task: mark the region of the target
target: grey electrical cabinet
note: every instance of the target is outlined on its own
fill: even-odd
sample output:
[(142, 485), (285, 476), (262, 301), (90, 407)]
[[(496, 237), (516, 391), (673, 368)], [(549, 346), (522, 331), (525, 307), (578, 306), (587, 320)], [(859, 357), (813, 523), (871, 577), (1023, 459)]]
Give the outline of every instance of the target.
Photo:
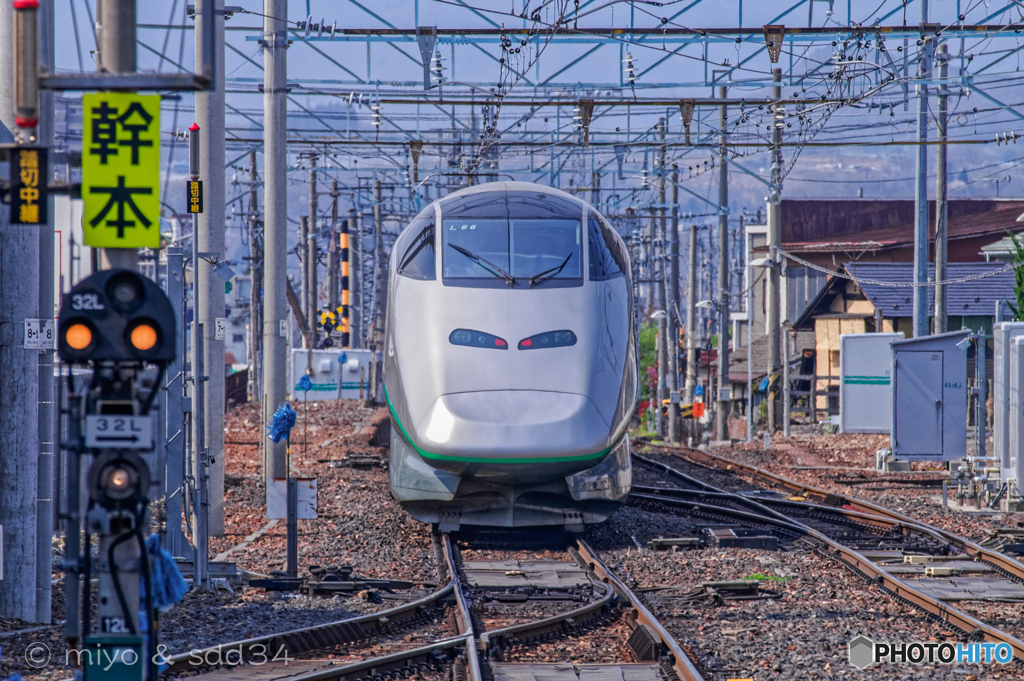
[(916, 461), (956, 461), (966, 455), (967, 435), (967, 354), (970, 332), (962, 331), (892, 342), (893, 388), (891, 444), (894, 457), (899, 460)]
[(1024, 322), (1001, 322), (994, 325), (993, 331), (994, 347), (993, 396), (993, 456), (1000, 458), (1001, 480), (1015, 478), (1015, 472), (1011, 457), (1010, 423), (1011, 419), (1010, 404), (1010, 384), (1011, 380), (1010, 365), (1014, 339), (1024, 335)]

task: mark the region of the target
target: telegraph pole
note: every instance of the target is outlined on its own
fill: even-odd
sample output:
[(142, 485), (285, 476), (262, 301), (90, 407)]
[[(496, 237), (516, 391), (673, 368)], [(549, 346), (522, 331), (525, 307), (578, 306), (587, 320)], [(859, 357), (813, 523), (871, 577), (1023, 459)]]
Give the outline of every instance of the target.
[(340, 303), (339, 294), (338, 248), (336, 228), (338, 217), (338, 185), (337, 180), (332, 180), (331, 187), (331, 220), (330, 243), (328, 251), (328, 302), (327, 306), (330, 311), (335, 313)]
[[(264, 183), (264, 217), (265, 286), (263, 332), (263, 390), (262, 409), (265, 423), (285, 400), (287, 389), (286, 385), (288, 309), (286, 298), (287, 274), (287, 241), (286, 94), (287, 0), (264, 0), (264, 31), (263, 40), (264, 62)], [(274, 443), (268, 434), (264, 436), (267, 455), (266, 473), (268, 478), (284, 479), (288, 477), (285, 442)]]
[(948, 75), (948, 52), (946, 44), (941, 44), (938, 49), (939, 77), (941, 82), (938, 93), (937, 138), (938, 142), (937, 149), (936, 212), (935, 257), (934, 334), (947, 333), (946, 287), (944, 283), (947, 273), (948, 206), (947, 199), (947, 125), (948, 87), (945, 81)]
[[(718, 220), (719, 224), (718, 245), (719, 252), (718, 279), (719, 300), (718, 309), (719, 342), (718, 346), (718, 398), (716, 440), (723, 441), (727, 439), (727, 412), (729, 384), (728, 364), (729, 364), (728, 334), (730, 302), (728, 216), (728, 171), (726, 153), (727, 106), (723, 103), (720, 107), (720, 128), (719, 199)], [(727, 88), (723, 85), (719, 90), (719, 96), (723, 101), (727, 96)]]
[[(215, 65), (214, 87), (196, 93), (196, 121), (203, 132), (199, 167), (207, 169), (204, 185), (204, 211), (198, 215), (198, 237), (199, 252), (208, 254), (215, 262), (224, 260), (225, 238), (225, 168), (224, 0), (197, 0), (195, 16), (197, 37), (202, 35), (204, 16), (202, 4), (213, 3), (214, 42), (212, 59)], [(195, 312), (205, 334), (203, 341), (205, 375), (204, 396), (206, 445), (209, 455), (209, 536), (224, 536), (224, 437), (223, 416), (225, 412), (225, 338), (217, 338), (217, 319), (225, 316), (225, 289), (223, 281), (209, 260), (201, 259), (192, 264), (202, 294)], [(204, 63), (204, 40), (196, 39), (196, 64)]]
[[(769, 380), (779, 372), (781, 364), (781, 278), (782, 258), (779, 252), (781, 244), (781, 197), (782, 165), (781, 148), (783, 116), (781, 106), (773, 103), (772, 129), (771, 134), (772, 144), (771, 187), (772, 195), (769, 199), (768, 210), (768, 240), (770, 265), (769, 270), (768, 324), (769, 330), (769, 353), (768, 372)], [(773, 433), (776, 428), (776, 405), (770, 391), (767, 401), (768, 421), (768, 432)], [(781, 100), (782, 69), (775, 67), (773, 72), (772, 100)]]
[[(659, 255), (655, 260), (658, 264), (657, 268), (652, 268), (652, 274), (657, 271), (657, 307), (662, 312), (657, 319), (659, 342), (657, 348), (658, 374), (658, 384), (655, 414), (658, 420), (658, 432), (663, 434), (661, 407), (663, 401), (669, 397), (666, 376), (668, 365), (669, 343), (668, 332), (669, 328), (665, 277), (668, 269)], [(651, 253), (664, 254), (664, 249), (666, 230), (666, 168), (665, 170), (667, 148), (664, 144), (666, 133), (665, 119), (661, 118), (658, 125), (658, 136), (662, 144), (659, 154), (658, 189), (658, 213), (657, 236), (658, 250)]]
[[(668, 315), (668, 357), (669, 361), (668, 386), (670, 395), (668, 437), (670, 442), (679, 442), (679, 372), (678, 367), (679, 345), (679, 329), (681, 322), (679, 318), (679, 205), (678, 169), (674, 167), (672, 173), (672, 198), (671, 221), (668, 237), (669, 250)], [(595, 183), (599, 176), (595, 173)]]
[[(928, 138), (927, 123), (928, 94), (926, 85), (920, 84), (915, 86), (917, 102), (917, 152), (915, 181), (914, 272), (913, 309), (913, 335), (918, 338), (928, 335), (927, 283), (928, 275), (928, 255), (929, 237), (928, 232), (929, 214), (926, 183), (927, 177), (927, 143)], [(929, 56), (931, 42), (924, 37), (925, 25), (928, 21), (928, 0), (921, 0), (921, 30), (924, 41), (918, 63), (918, 79), (925, 79), (930, 71)]]
[[(0, 617), (37, 622), (37, 541), (50, 543), (50, 532), (37, 537), (38, 509), (39, 397), (40, 360), (38, 352), (23, 348), (21, 342), (23, 320), (38, 318), (40, 310), (39, 283), (40, 237), (38, 224), (14, 224), (7, 206), (0, 209), (0, 424), (0, 482), (0, 520), (4, 533), (4, 573), (0, 585)], [(15, 14), (11, 2), (0, 2), (0, 43), (6, 46), (0, 58), (0, 143), (10, 144), (16, 141), (14, 64)], [(0, 164), (0, 175), (7, 180), (9, 164)]]

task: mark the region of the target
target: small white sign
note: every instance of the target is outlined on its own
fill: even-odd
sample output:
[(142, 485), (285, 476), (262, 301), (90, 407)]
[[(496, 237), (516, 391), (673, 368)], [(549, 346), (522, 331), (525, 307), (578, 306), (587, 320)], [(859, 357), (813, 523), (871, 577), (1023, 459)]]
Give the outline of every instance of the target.
[(226, 318), (220, 317), (215, 319), (215, 340), (226, 340), (227, 322)]
[(282, 337), (288, 337), (288, 324), (287, 320), (279, 320), (279, 335)]
[(85, 419), (85, 447), (94, 448), (147, 449), (152, 448), (152, 419), (148, 416), (89, 415)]
[[(318, 506), (317, 483), (317, 478), (297, 478), (297, 519), (316, 519)], [(287, 519), (287, 514), (288, 479), (272, 479), (267, 488), (267, 519)]]
[(46, 350), (50, 350), (54, 349), (56, 336), (55, 321), (52, 319), (24, 319), (24, 338), (23, 347), (27, 349)]

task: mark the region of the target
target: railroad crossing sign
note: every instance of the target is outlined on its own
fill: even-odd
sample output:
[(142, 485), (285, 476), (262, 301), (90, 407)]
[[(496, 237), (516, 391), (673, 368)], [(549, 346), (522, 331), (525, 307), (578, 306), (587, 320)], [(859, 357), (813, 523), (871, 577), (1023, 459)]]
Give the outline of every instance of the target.
[(159, 248), (159, 164), (160, 144), (159, 131), (160, 97), (156, 95), (140, 95), (132, 93), (97, 93), (83, 96), (84, 130), (82, 165), (82, 197), (84, 201), (83, 227), (85, 244), (93, 247), (124, 248)]

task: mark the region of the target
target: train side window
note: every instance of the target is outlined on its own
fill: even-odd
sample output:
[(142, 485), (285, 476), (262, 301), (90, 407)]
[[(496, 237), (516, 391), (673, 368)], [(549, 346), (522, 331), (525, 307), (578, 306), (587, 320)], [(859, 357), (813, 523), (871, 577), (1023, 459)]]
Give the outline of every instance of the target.
[(595, 215), (591, 214), (588, 219), (589, 265), (589, 278), (593, 281), (603, 281), (624, 275), (627, 265), (627, 260), (617, 239), (610, 232), (610, 228), (601, 223)]
[(436, 280), (435, 244), (436, 240), (436, 234), (432, 204), (429, 208), (429, 216), (424, 212), (417, 216), (403, 233), (396, 244), (397, 252), (401, 255), (398, 264), (398, 274), (417, 280)]

